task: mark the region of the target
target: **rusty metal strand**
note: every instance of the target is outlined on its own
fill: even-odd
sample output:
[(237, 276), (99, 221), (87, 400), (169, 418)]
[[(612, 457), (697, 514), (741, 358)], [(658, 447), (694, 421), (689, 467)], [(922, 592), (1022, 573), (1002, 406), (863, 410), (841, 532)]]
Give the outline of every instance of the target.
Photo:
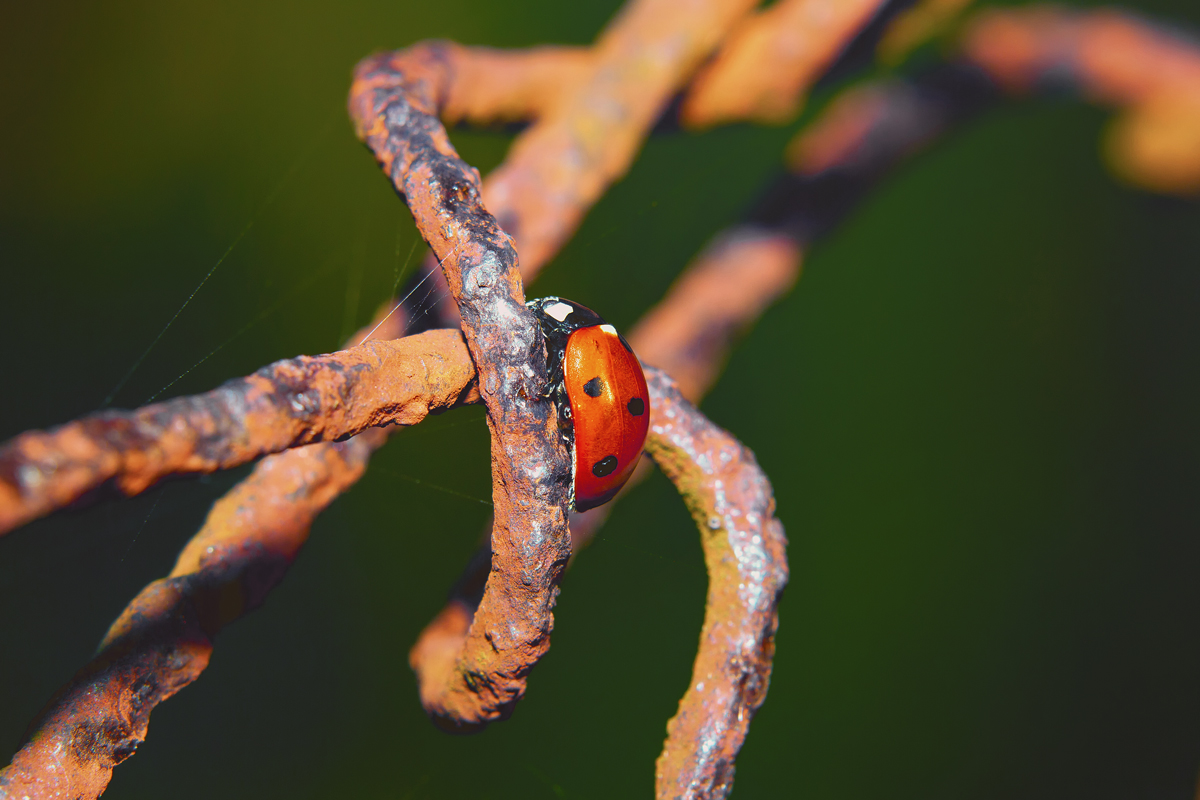
[[(718, 234), (678, 277), (662, 300), (630, 329), (628, 339), (641, 358), (672, 375), (686, 399), (697, 404), (716, 380), (736, 337), (796, 282), (807, 246), (841, 220), (892, 168), (985, 107), (995, 97), (990, 82), (975, 70), (951, 64), (929, 70), (912, 79), (869, 82), (846, 90), (789, 144), (789, 170), (771, 186), (747, 222)], [(459, 610), (432, 621), (409, 656), (413, 664), (427, 657), (434, 641), (447, 648), (447, 620), (457, 620), (465, 632), (461, 609), (472, 609), (488, 567), (486, 552), (475, 554), (452, 591), (450, 602)], [(570, 516), (573, 554), (585, 547), (608, 518), (612, 503)], [(649, 473), (643, 461), (621, 494), (633, 487)]]
[(558, 420), (551, 403), (540, 397), (548, 377), (542, 334), (526, 306), (513, 242), (481, 204), (480, 174), (457, 156), (438, 117), (450, 77), (444, 66), (419, 45), (411, 50), (373, 56), (357, 67), (348, 105), (358, 132), (407, 203), (423, 236), (443, 265), (443, 271), (458, 308), (467, 345), (478, 372), (479, 393), (486, 406), (492, 441), (494, 524), (492, 532), (492, 568), (483, 597), (463, 647), (454, 657), (430, 664), (418, 675), (423, 706), (438, 724), (455, 731), (477, 730), (491, 721), (507, 717), (524, 692), (528, 672), (548, 648), (559, 581), (570, 554), (567, 514), (571, 475), (570, 457), (557, 432)]
[(103, 411), (48, 431), (28, 431), (0, 447), (0, 534), (67, 504), (107, 482), (126, 495), (135, 495), (168, 475), (211, 472), (244, 464), (263, 455), (314, 442), (340, 440), (374, 426), (416, 424), (428, 414), (460, 405), (475, 391), (470, 382), (472, 372), (460, 368), (466, 345), (458, 332), (436, 331), (400, 340), (371, 342), (332, 354), (281, 360), (205, 394), (177, 398), (131, 411)]
[[(754, 226), (740, 226), (720, 235), (689, 265), (664, 298), (631, 329), (628, 340), (641, 358), (676, 377), (682, 395), (695, 403), (710, 389), (728, 355), (733, 339), (794, 284), (799, 274), (802, 255), (801, 246), (791, 237)], [(410, 665), (419, 673), (427, 662), (442, 659), (459, 647), (469, 625), (490, 567), (488, 544), (484, 543), (471, 559), (452, 590), (446, 607), (425, 627), (409, 655)], [(570, 513), (571, 549), (575, 554), (588, 545), (608, 517), (613, 502), (585, 512)], [(651, 468), (647, 459), (642, 461), (618, 498), (646, 477)]]
[[(644, 360), (677, 377), (680, 394), (695, 403), (711, 388), (736, 336), (795, 283), (811, 234), (822, 233), (889, 169), (982, 104), (976, 101), (962, 102), (975, 89), (988, 87), (954, 69), (926, 74), (911, 82), (875, 88), (886, 102), (868, 104), (869, 126), (850, 118), (838, 103), (801, 133), (822, 141), (834, 140), (839, 132), (855, 133), (848, 145), (825, 158), (817, 170), (811, 162), (799, 160), (791, 166), (796, 172), (768, 193), (769, 205), (782, 211), (771, 220), (744, 223), (718, 235), (691, 263), (666, 294), (629, 332), (629, 341)], [(410, 654), (410, 663), (419, 672), (423, 662), (456, 652), (469, 626), (489, 568), (487, 545), (475, 554), (452, 591), (448, 604), (421, 634)], [(571, 517), (572, 553), (584, 548), (604, 523), (613, 506), (609, 504)], [(643, 479), (650, 467), (644, 460), (625, 490)], [(830, 206), (839, 210), (836, 217), (829, 213)]]
[(696, 77), (688, 89), (681, 112), (681, 121), (691, 128), (704, 128), (739, 120), (779, 124), (792, 119), (800, 110), (807, 92), (835, 59), (885, 4), (887, 0), (781, 0), (746, 18), (726, 38), (716, 56)]
[(1102, 102), (1123, 105), (1145, 100), (1166, 89), (1192, 90), (1200, 83), (1200, 45), (1178, 32), (1111, 8), (1086, 11), (1050, 6), (1031, 6), (1017, 9), (989, 9), (974, 15), (961, 36), (962, 53), (1012, 90), (1030, 91), (1047, 82), (1071, 80), (1082, 84), (1089, 96)]
[(522, 258), (522, 274), (527, 282), (556, 254), (578, 226), (587, 211), (617, 178), (626, 173), (648, 132), (700, 63), (713, 51), (732, 25), (757, 5), (757, 0), (632, 0), (621, 9), (592, 47), (593, 63), (576, 85), (516, 139), (504, 163), (490, 175), (484, 185), (485, 203), (517, 241)]
[[(752, 321), (777, 293), (787, 290), (799, 267), (800, 248), (791, 238), (749, 225), (719, 236), (681, 277), (661, 303), (631, 331), (631, 341), (649, 359), (684, 376), (683, 393), (695, 399), (702, 395), (716, 371), (705, 363), (718, 363), (731, 342), (727, 338)], [(143, 637), (136, 648), (131, 646), (123, 669), (99, 673), (94, 663), (83, 674), (102, 674), (103, 686), (79, 680), (62, 693), (35, 741), (71, 743), (74, 737), (65, 721), (104, 720), (103, 708), (84, 709), (71, 703), (79, 696), (108, 697), (111, 708), (121, 708), (119, 698), (153, 678), (156, 685), (175, 690), (199, 673), (208, 654), (206, 638), (194, 655), (180, 662), (191, 665), (161, 678), (156, 653), (185, 650), (193, 639), (185, 628), (159, 638)], [(248, 482), (234, 491), (229, 504), (247, 515), (241, 526), (223, 525), (225, 546), (255, 542), (255, 522), (275, 518), (271, 508), (296, 487), (263, 480), (262, 472), (301, 475), (311, 494), (313, 486), (344, 487), (349, 483), (332, 479), (340, 460), (322, 455), (330, 445), (308, 447), (265, 460)], [(451, 663), (462, 647), (490, 567), (489, 551), (483, 551), (476, 568), (467, 571), (453, 601), (423, 633), (411, 656), (415, 664), (431, 658)], [(573, 515), (572, 534), (580, 548), (601, 524), (608, 506), (582, 515)], [(33, 751), (27, 747), (7, 774), (35, 775), (39, 757), (55, 748)], [(836, 162), (844, 171), (870, 166), (873, 173), (881, 159), (857, 157), (847, 150), (840, 158), (821, 162), (831, 170)], [(211, 521), (188, 548), (180, 564), (194, 564), (209, 545)], [(277, 519), (272, 532), (299, 538), (290, 545), (293, 553), (308, 527), (304, 519), (286, 526)], [(911, 144), (894, 130), (890, 136), (855, 139), (861, 143), (898, 140), (901, 145), (889, 151), (892, 159), (911, 151)], [(85, 762), (68, 773), (107, 775), (108, 767)], [(148, 601), (142, 596), (121, 619), (137, 611), (147, 616)], [(144, 704), (145, 711), (170, 694), (165, 688)], [(820, 130), (823, 124), (843, 125), (837, 112), (829, 123), (819, 120), (812, 130)], [(398, 317), (394, 328), (376, 332), (383, 337), (399, 333)], [(129, 748), (129, 739), (108, 749), (110, 753)], [(719, 291), (732, 286), (742, 287), (728, 298)], [(902, 103), (900, 121), (907, 119), (912, 109)], [(897, 96), (906, 103), (915, 95), (907, 89)], [(92, 727), (84, 726), (80, 735), (86, 742)], [(161, 594), (156, 583), (146, 591), (155, 596)], [(888, 115), (872, 114), (871, 120), (888, 120)], [(131, 723), (124, 727), (135, 733), (140, 727)], [(169, 618), (177, 606), (165, 605)], [(899, 132), (912, 130), (912, 125), (900, 125)], [(260, 592), (268, 585), (258, 581)]]
[(801, 244), (785, 234), (745, 224), (722, 233), (712, 240), (672, 285), (664, 299), (646, 313), (630, 331), (629, 340), (641, 359), (664, 370), (675, 379), (683, 396), (696, 403), (707, 393), (724, 367), (733, 340), (772, 303), (792, 288), (799, 276), (802, 256)]
[(591, 68), (592, 54), (588, 48), (578, 47), (543, 46), (520, 50), (504, 50), (482, 47), (469, 47), (450, 42), (428, 45), (441, 50), (439, 56), (452, 76), (447, 83), (447, 94), (440, 116), (447, 125), (463, 122), (483, 125), (532, 120), (557, 103), (562, 94), (577, 85)]
[[(484, 203), (516, 241), (521, 255), (521, 276), (529, 283), (572, 236), (585, 215), (608, 187), (628, 170), (649, 131), (678, 92), (736, 22), (754, 8), (757, 0), (630, 0), (588, 50), (589, 62), (566, 75), (562, 84), (539, 109), (534, 123), (517, 137), (503, 163), (483, 183)], [(440, 326), (455, 327), (460, 323), (453, 304), (441, 302), (431, 314)], [(426, 259), (421, 273), (436, 272), (431, 280), (437, 281), (435, 260)], [(447, 78), (452, 92), (459, 90), (457, 80)]]
[(652, 368), (646, 370), (651, 397), (651, 422), (647, 451), (680, 492), (700, 532), (709, 578), (706, 613), (691, 681), (676, 714), (668, 724), (668, 736), (656, 765), (656, 795), (660, 800), (725, 798), (732, 787), (735, 757), (743, 743), (752, 717), (765, 699), (769, 683), (778, 618), (777, 606), (788, 579), (784, 526), (775, 518), (775, 503), (769, 481), (750, 452), (731, 435), (713, 424), (683, 398), (667, 374)]
[[(197, 678), (206, 667), (212, 648), (211, 637), (224, 625), (256, 607), (280, 579), (305, 542), (314, 517), (362, 476), (371, 453), (386, 441), (386, 432), (374, 427), (343, 443), (323, 442), (291, 449), (261, 460), (250, 475), (214, 504), (199, 532), (186, 544), (169, 576), (142, 589), (113, 624), (93, 659), (52, 699), (34, 723), (27, 743), (0, 773), (0, 800), (57, 800), (64, 797), (92, 800), (104, 791), (114, 766), (132, 755), (145, 736), (152, 708)], [(402, 314), (390, 314), (391, 303), (381, 306), (374, 320), (349, 340), (351, 348), (371, 334), (386, 339), (400, 336), (406, 324)], [(458, 344), (446, 350), (447, 374), (465, 374), (469, 383), (475, 373), (456, 330)], [(422, 341), (456, 340), (444, 332)], [(463, 402), (477, 401), (477, 394), (466, 393)]]
[[(674, 719), (668, 725), (669, 735), (658, 763), (658, 798), (722, 798), (733, 788), (734, 760), (744, 741), (752, 716), (765, 699), (770, 675), (779, 598), (787, 581), (786, 540), (781, 523), (775, 519), (771, 486), (749, 450), (711, 422), (683, 397), (675, 383), (662, 370), (646, 367), (651, 396), (651, 425), (647, 451), (680, 491), (700, 529), (709, 575), (709, 588), (705, 619), (691, 683)], [(486, 549), (476, 555), (475, 569), (468, 569), (448, 604), (425, 629), (410, 654), (410, 662), (419, 673), (429, 661), (443, 660), (459, 651), (471, 625), (476, 599), (488, 562)], [(572, 518), (585, 525), (599, 509)]]
[(1020, 95), (1039, 88), (1060, 89), (1068, 85), (1087, 98), (1116, 108), (1118, 113), (1105, 134), (1104, 151), (1109, 167), (1125, 181), (1153, 191), (1185, 195), (1200, 193), (1200, 43), (1165, 25), (1152, 23), (1116, 10), (1075, 11), (1046, 5), (1014, 9), (990, 9), (976, 15), (967, 25), (961, 40), (961, 56), (979, 66), (1010, 92)]
[[(658, 769), (660, 797), (722, 797), (731, 787), (733, 761), (769, 678), (776, 601), (786, 579), (783, 531), (771, 515), (770, 489), (749, 452), (698, 415), (679, 395), (700, 396), (715, 375), (733, 336), (794, 280), (803, 247), (843, 213), (817, 210), (821, 196), (858, 196), (888, 167), (976, 108), (920, 77), (848, 94), (789, 150), (793, 178), (741, 227), (719, 238), (631, 336), (643, 355), (680, 373), (681, 391), (651, 369), (654, 423), (649, 449), (682, 491), (702, 531), (710, 575), (709, 604), (693, 681), (671, 726)], [(528, 182), (519, 185), (537, 201), (498, 197), (493, 206), (517, 222), (549, 215), (553, 224), (519, 234), (541, 244), (524, 266), (530, 276), (561, 246), (593, 200), (624, 169), (668, 96), (723, 34), (712, 23), (735, 21), (749, 3), (696, 3), (695, 14), (662, 23), (661, 13), (679, 14), (663, 0), (632, 3), (591, 51), (566, 47), (509, 53), (437, 42), (365, 63), (355, 87), (356, 121), (440, 257), (460, 308), (471, 314), (466, 329), (473, 353), (492, 346), (512, 358), (479, 362), (497, 365), (485, 382), (492, 405), (512, 386), (525, 387), (541, 367), (519, 321), (509, 326), (505, 310), (521, 299), (511, 244), (479, 204), (479, 176), (458, 160), (434, 117), (474, 122), (545, 118), (528, 132), (559, 130), (539, 165), (536, 146), (526, 145)], [(314, 515), (356, 480), (385, 433), (371, 429), (346, 442), (316, 444), (268, 457), (214, 509), (169, 576), (148, 586), (114, 624), (95, 659), (50, 703), (31, 740), (0, 775), (0, 797), (98, 796), (112, 771), (143, 739), (150, 709), (199, 675), (208, 661), (213, 633), (262, 601), (300, 549)], [(1127, 15), (1036, 10), (983, 14), (967, 31), (963, 52), (1011, 91), (1026, 90), (1050, 76), (1070, 76), (1084, 93), (1125, 109), (1108, 146), (1129, 159), (1128, 176), (1145, 171), (1147, 141), (1172, 158), (1175, 175), (1186, 174), (1196, 125), (1197, 47)], [(475, 614), (475, 603), (452, 602), (428, 631), (442, 637), (440, 653), (421, 659), (414, 648), (428, 709), (445, 726), (464, 731), (507, 713), (524, 688), (524, 674), (545, 648), (563, 550), (561, 529), (549, 531), (551, 547), (510, 526), (504, 536), (497, 525), (501, 577), (487, 587), (513, 586), (514, 563), (540, 583), (515, 603), (509, 596)], [(343, 409), (321, 390), (312, 429), (270, 428), (269, 437), (349, 435), (372, 414), (362, 393)], [(488, 656), (488, 624), (506, 623), (516, 616), (529, 624), (507, 645), (517, 644), (476, 671), (465, 660), (473, 651)], [(511, 451), (547, 435), (534, 415), (507, 443)], [(498, 462), (508, 453), (499, 437), (514, 430), (488, 410)], [(234, 425), (202, 442), (204, 447), (239, 448)], [(136, 463), (116, 485), (134, 492), (147, 463)], [(591, 102), (617, 110), (607, 118), (575, 118)], [(554, 162), (580, 155), (579, 172), (563, 177)], [(472, 366), (460, 338), (451, 360), (468, 374)], [(569, 179), (582, 184), (560, 209), (552, 206)], [(258, 398), (249, 407), (268, 415), (287, 408)], [(476, 335), (481, 324), (501, 333), (501, 342)], [(650, 82), (624, 61), (639, 61), (652, 73)], [(330, 381), (353, 391), (358, 374)], [(752, 265), (745, 287), (733, 262)], [(670, 54), (663, 45), (678, 34), (685, 42)], [(175, 433), (169, 414), (159, 421), (165, 437)], [(746, 291), (716, 294), (709, 290), (723, 283)], [(583, 540), (590, 515), (575, 515)], [(956, 78), (951, 89), (980, 89)], [(377, 333), (381, 340), (398, 334), (392, 326)], [(773, 204), (786, 215), (758, 213)]]
[(258, 606), (279, 580), (306, 540), (313, 518), (363, 473), (370, 453), (384, 442), (387, 434), (376, 428), (342, 443), (318, 443), (262, 459), (250, 476), (214, 505), (200, 531), (185, 547), (170, 575), (145, 587), (110, 628), (94, 658), (52, 700), (33, 727), (33, 736), (0, 773), (0, 800), (67, 798), (90, 800), (99, 796), (110, 780), (112, 769), (133, 754), (145, 737), (152, 708), (196, 679), (208, 664), (214, 635), (226, 624)]
[[(690, 395), (698, 398), (715, 372), (704, 366), (704, 358), (719, 360), (730, 343), (727, 338), (747, 323), (779, 292), (786, 290), (798, 268), (799, 248), (788, 238), (750, 225), (719, 237), (676, 284), (666, 298), (630, 334), (636, 346), (654, 360), (682, 372)], [(486, 551), (475, 574), (479, 585), (461, 587), (471, 601), (454, 600), (422, 636), (412, 655), (414, 662), (438, 653), (449, 664), (460, 651), (490, 564)], [(89, 696), (121, 697), (133, 685), (157, 674), (153, 654), (165, 649), (169, 653), (189, 642), (185, 632), (161, 640), (144, 639), (140, 641), (137, 658), (127, 670), (108, 672), (103, 692), (92, 691)], [(328, 445), (304, 448), (264, 461), (262, 467), (303, 462), (307, 466), (300, 473), (308, 486), (331, 484), (330, 458), (313, 458)], [(246, 487), (234, 491), (245, 510), (267, 509), (298, 487), (264, 482), (256, 470)], [(64, 733), (60, 721), (70, 718), (70, 700), (79, 690), (79, 682), (61, 694), (57, 713), (49, 715), (36, 740), (70, 742), (71, 733)], [(603, 519), (605, 508), (574, 517), (572, 534), (581, 546)], [(763, 292), (755, 298), (754, 292), (737, 292), (738, 301), (722, 296), (710, 315), (708, 307), (716, 289), (733, 285)], [(187, 550), (194, 555), (180, 561), (195, 561), (195, 554), (205, 551), (210, 525)], [(37, 757), (27, 749), (18, 760), (25, 775), (34, 774)], [(254, 541), (253, 527), (231, 532), (227, 543)], [(87, 713), (75, 707), (76, 721), (103, 718), (97, 708)], [(394, 317), (392, 327), (376, 332), (380, 336), (395, 336), (399, 331), (399, 317)], [(204, 665), (199, 656), (192, 660), (193, 671), (184, 673), (191, 681)], [(301, 536), (307, 529), (307, 523), (291, 526), (291, 536)], [(155, 678), (162, 686), (178, 688), (181, 682)], [(140, 598), (132, 608), (146, 612), (146, 601)], [(75, 769), (72, 774), (98, 769), (85, 764)], [(846, 158), (845, 166), (864, 164), (862, 159)], [(153, 699), (158, 702), (169, 695), (165, 690)], [(100, 767), (103, 776), (110, 767)], [(146, 714), (153, 703), (146, 702)]]

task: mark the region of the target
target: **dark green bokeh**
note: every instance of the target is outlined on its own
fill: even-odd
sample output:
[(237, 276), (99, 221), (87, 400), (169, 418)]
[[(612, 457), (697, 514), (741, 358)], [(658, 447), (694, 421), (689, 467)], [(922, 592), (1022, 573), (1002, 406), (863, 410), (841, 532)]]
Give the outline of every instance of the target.
[[(736, 797), (1191, 798), (1200, 761), (1199, 502), (1200, 208), (1123, 189), (1103, 172), (1095, 151), (1105, 114), (1063, 100), (1000, 109), (901, 170), (809, 258), (801, 285), (747, 336), (704, 409), (753, 447), (776, 485), (792, 566), (771, 691), (739, 761)], [(118, 407), (205, 389), (283, 356), (330, 351), (387, 297), (416, 238), (409, 216), (352, 134), (343, 109), (350, 68), (364, 53), (432, 37), (505, 46), (589, 41), (620, 4), (452, 0), (438, 4), (48, 3), (0, 9), (0, 323), (5, 342), (0, 439), (96, 410), (233, 242), (239, 242), (113, 399)], [(473, 548), (488, 511), (487, 439), (479, 409), (445, 415), (392, 440), (360, 483), (317, 520), (309, 546), (265, 607), (223, 633), (205, 676), (154, 712), (149, 739), (113, 779), (111, 798), (327, 796), (426, 798), (649, 797), (664, 727), (688, 681), (706, 583), (696, 535), (672, 488), (658, 475), (627, 498), (566, 578), (552, 647), (513, 719), (475, 737), (446, 737), (423, 718), (405, 654)], [(36, 710), (85, 661), (110, 621), (140, 587), (166, 571), (211, 504), (245, 469), (53, 516), (0, 541), (0, 757), (13, 753)], [(531, 291), (571, 295), (625, 326), (656, 300), (708, 237), (734, 220), (775, 168), (790, 130), (733, 126), (702, 135), (659, 135)], [(509, 136), (455, 132), (463, 157), (486, 172), (502, 158)], [(1176, 21), (1200, 23), (1194, 2), (1159, 2), (1138, 7)]]

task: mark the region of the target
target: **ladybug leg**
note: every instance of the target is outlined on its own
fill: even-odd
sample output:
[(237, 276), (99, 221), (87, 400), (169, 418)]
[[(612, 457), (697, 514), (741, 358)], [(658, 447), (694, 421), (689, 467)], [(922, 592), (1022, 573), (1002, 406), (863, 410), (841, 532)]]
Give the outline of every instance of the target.
[(539, 395), (539, 399), (552, 399), (565, 393), (564, 383), (565, 377), (563, 362), (564, 353), (560, 351), (555, 358), (551, 358), (550, 370), (547, 381), (542, 391)]

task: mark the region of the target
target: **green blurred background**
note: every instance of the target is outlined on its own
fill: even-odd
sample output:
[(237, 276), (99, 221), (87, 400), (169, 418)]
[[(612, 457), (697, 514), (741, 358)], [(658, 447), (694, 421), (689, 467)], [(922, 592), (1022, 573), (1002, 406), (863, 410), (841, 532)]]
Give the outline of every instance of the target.
[[(1000, 108), (902, 169), (810, 257), (801, 284), (746, 336), (704, 410), (753, 448), (774, 482), (789, 538), (792, 581), (784, 600), (772, 688), (739, 760), (735, 798), (1192, 798), (1200, 765), (1200, 494), (1200, 422), (1200, 206), (1124, 189), (1103, 172), (1096, 147), (1106, 114), (1062, 99)], [(365, 53), (433, 37), (500, 46), (589, 42), (620, 3), (446, 0), (438, 4), (213, 2), (187, 5), (139, 2), (5, 4), (0, 14), (0, 334), (3, 338), (0, 439), (97, 410), (230, 245), (239, 242), (113, 399), (118, 408), (207, 389), (278, 358), (332, 350), (388, 296), (417, 236), (408, 215), (353, 134), (343, 109), (351, 67)], [(489, 511), (487, 438), (480, 410), (446, 414), (392, 440), (360, 483), (318, 519), (306, 550), (264, 608), (224, 632), (204, 677), (154, 712), (148, 740), (112, 780), (110, 798), (213, 797), (570, 798), (649, 797), (665, 724), (686, 686), (702, 617), (706, 582), (698, 539), (674, 490), (658, 475), (629, 495), (565, 578), (552, 647), (512, 720), (466, 739), (437, 732), (421, 712), (405, 654), (471, 553)], [(0, 540), (0, 757), (16, 751), (29, 719), (86, 658), (129, 597), (168, 568), (211, 504), (245, 471), (164, 484), (139, 497), (54, 515)], [(714, 232), (735, 221), (776, 168), (791, 128), (733, 126), (702, 134), (658, 134), (530, 292), (575, 297), (624, 327), (635, 321)], [(510, 132), (454, 132), (463, 157), (486, 172), (503, 158)], [(1170, 21), (1200, 24), (1195, 0), (1157, 0), (1136, 6)]]

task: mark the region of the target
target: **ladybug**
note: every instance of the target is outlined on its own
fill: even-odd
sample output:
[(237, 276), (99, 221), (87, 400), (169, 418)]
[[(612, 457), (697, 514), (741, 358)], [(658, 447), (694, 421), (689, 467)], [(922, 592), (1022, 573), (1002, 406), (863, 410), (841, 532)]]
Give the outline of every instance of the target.
[(573, 456), (573, 504), (576, 511), (585, 511), (610, 501), (631, 476), (644, 447), (649, 425), (649, 394), (641, 364), (624, 338), (591, 309), (558, 297), (545, 297), (527, 302), (539, 321), (546, 343), (551, 376), (545, 396), (554, 400), (558, 411), (560, 431)]

